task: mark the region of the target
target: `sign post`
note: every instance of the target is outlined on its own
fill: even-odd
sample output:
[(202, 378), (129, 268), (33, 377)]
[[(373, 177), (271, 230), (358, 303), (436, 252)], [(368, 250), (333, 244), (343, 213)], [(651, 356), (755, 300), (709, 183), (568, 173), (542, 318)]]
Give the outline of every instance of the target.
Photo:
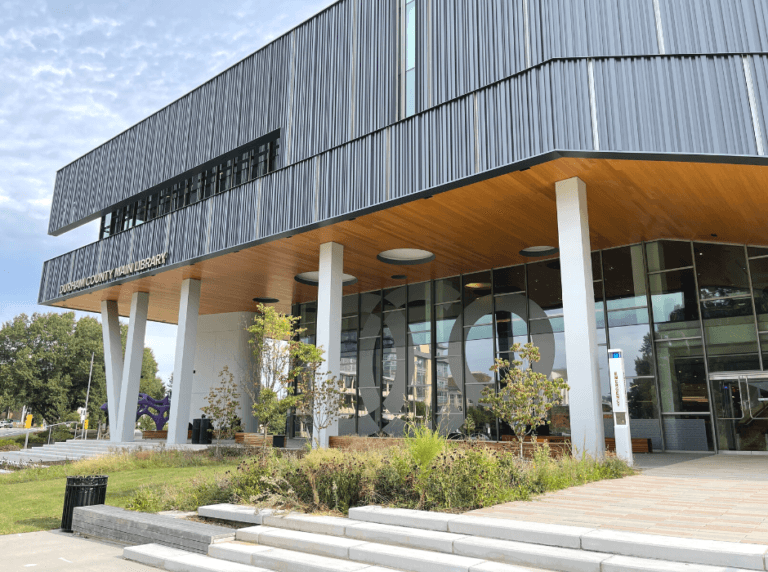
[(616, 449), (617, 456), (626, 461), (631, 467), (633, 464), (633, 458), (627, 398), (627, 391), (623, 352), (619, 349), (609, 349), (608, 353), (609, 357), (610, 383), (612, 400)]

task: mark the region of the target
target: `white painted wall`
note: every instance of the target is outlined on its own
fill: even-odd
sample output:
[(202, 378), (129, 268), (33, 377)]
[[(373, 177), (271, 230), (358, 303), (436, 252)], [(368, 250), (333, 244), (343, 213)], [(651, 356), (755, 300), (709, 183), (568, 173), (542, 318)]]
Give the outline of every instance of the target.
[[(255, 314), (246, 312), (199, 316), (190, 415), (190, 420), (201, 417), (202, 413), (201, 408), (206, 405), (206, 398), (210, 389), (220, 383), (219, 373), (226, 364), (235, 377), (239, 385), (249, 378), (248, 372), (251, 368), (252, 360), (252, 350), (248, 342), (249, 336), (245, 328), (252, 324)], [(240, 415), (246, 431), (252, 432), (256, 430), (252, 412), (252, 404), (247, 394), (242, 391)]]

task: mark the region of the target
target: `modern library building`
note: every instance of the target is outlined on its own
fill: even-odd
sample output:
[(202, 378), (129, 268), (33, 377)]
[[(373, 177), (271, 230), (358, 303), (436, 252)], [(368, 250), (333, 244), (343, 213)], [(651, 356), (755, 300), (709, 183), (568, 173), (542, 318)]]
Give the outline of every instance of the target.
[[(566, 379), (571, 389), (542, 432), (570, 436), (575, 446), (599, 455), (613, 430), (607, 349), (624, 350), (631, 431), (661, 451), (767, 452), (768, 442), (768, 2), (753, 0), (340, 0), (198, 88), (58, 171), (48, 232), (56, 236), (92, 220), (102, 220), (97, 241), (44, 263), (39, 303), (102, 314), (112, 439), (132, 440), (146, 320), (178, 324), (168, 441), (185, 443), (187, 427), (224, 364), (243, 378), (248, 375), (250, 350), (244, 329), (261, 301), (301, 317), (303, 336), (325, 348), (328, 371), (344, 378), (349, 396), (345, 416), (327, 433), (399, 436), (410, 418), (456, 432), (469, 416), (493, 438), (509, 432), (479, 404), (483, 388), (499, 386), (489, 367), (517, 342), (532, 342), (542, 350), (536, 371)], [(118, 318), (128, 318), (129, 332), (123, 356)]]

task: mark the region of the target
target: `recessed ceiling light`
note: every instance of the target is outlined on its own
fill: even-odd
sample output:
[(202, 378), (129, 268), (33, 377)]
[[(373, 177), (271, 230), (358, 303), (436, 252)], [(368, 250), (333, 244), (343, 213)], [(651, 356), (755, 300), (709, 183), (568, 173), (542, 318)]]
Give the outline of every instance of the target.
[(403, 280), (407, 279), (407, 277), (406, 275), (398, 274), (396, 275), (392, 275), (391, 278), (395, 280)]
[(559, 253), (559, 249), (555, 247), (549, 246), (532, 246), (521, 250), (519, 253), (520, 255), (528, 257), (537, 257), (548, 256)]
[(257, 298), (253, 298), (253, 301), (258, 303), (267, 304), (272, 304), (277, 303), (280, 301), (279, 300), (275, 298), (265, 297), (255, 297)]
[(492, 288), (490, 283), (476, 282), (472, 282), (474, 283), (469, 283), (465, 284), (465, 287), (471, 289), (488, 289)]
[[(298, 274), (294, 278), (296, 282), (311, 286), (318, 286), (319, 282), (319, 271), (311, 271)], [(358, 280), (354, 276), (347, 274), (342, 274), (343, 286), (347, 286), (355, 284)]]
[(419, 249), (404, 248), (388, 250), (377, 254), (377, 259), (382, 262), (395, 265), (413, 265), (431, 262), (435, 259), (435, 255), (428, 251)]

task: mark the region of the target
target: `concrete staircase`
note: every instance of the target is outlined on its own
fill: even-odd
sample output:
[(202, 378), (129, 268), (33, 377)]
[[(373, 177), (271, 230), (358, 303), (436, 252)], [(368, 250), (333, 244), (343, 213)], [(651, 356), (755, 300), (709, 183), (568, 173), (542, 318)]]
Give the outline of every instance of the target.
[[(153, 544), (125, 548), (124, 558), (178, 572), (255, 572), (268, 570), (286, 572), (382, 572), (387, 569), (414, 572), (518, 572), (537, 570), (572, 572), (739, 572), (768, 569), (768, 546), (697, 540), (487, 518), (375, 507), (350, 509), (350, 518), (325, 517), (294, 514), (277, 515), (264, 512), (248, 515), (249, 521), (260, 520), (262, 524), (238, 530), (234, 540), (210, 544), (207, 557)], [(219, 519), (226, 515), (226, 505), (219, 505)], [(231, 510), (232, 520), (238, 520), (237, 511)]]
[(79, 440), (72, 439), (67, 441), (19, 451), (5, 452), (0, 452), (0, 461), (16, 464), (21, 464), (75, 460), (129, 450), (135, 450), (140, 448), (145, 450), (161, 446), (162, 442), (141, 441), (114, 443), (109, 441)]

